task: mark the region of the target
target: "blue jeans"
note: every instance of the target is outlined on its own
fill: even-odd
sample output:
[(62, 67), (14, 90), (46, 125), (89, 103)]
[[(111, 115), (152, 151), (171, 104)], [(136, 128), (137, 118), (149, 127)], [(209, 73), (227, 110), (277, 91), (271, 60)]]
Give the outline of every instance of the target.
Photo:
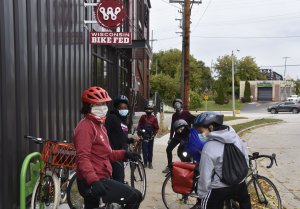
[(153, 140), (149, 140), (149, 142), (142, 141), (142, 146), (143, 156), (144, 164), (151, 163), (152, 163), (153, 153), (154, 138)]

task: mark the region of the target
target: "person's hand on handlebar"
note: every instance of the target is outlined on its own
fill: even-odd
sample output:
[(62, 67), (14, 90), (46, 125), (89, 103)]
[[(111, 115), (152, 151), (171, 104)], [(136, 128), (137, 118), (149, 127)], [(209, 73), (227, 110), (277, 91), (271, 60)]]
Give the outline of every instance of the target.
[(131, 152), (125, 151), (125, 153), (124, 157), (128, 159), (132, 159), (130, 160), (135, 161), (141, 160), (141, 158), (140, 154), (133, 152)]
[(149, 140), (153, 140), (155, 138), (155, 134), (154, 136), (153, 134)]
[(107, 190), (109, 190), (110, 189), (108, 185), (105, 183), (105, 179), (97, 181), (95, 181), (91, 183), (91, 190), (93, 195), (98, 196), (105, 196), (107, 194)]
[(136, 137), (138, 138), (134, 139), (134, 143), (137, 142), (141, 141), (140, 140), (140, 137)]

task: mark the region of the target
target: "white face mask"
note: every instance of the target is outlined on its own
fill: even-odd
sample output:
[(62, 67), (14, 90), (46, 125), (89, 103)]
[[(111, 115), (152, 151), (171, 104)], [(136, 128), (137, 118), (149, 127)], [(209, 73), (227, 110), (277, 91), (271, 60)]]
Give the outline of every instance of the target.
[(104, 106), (96, 106), (91, 108), (91, 114), (95, 114), (93, 115), (100, 117), (105, 117), (108, 111), (108, 107), (106, 105)]

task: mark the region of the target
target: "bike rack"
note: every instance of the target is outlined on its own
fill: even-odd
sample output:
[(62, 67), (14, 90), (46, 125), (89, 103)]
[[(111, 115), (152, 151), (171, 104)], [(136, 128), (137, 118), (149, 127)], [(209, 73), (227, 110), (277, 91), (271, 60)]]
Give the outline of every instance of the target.
[[(26, 197), (33, 193), (33, 190), (37, 180), (38, 180), (39, 176), (39, 175), (36, 176), (34, 172), (35, 171), (38, 175), (42, 168), (44, 164), (44, 163), (41, 159), (41, 153), (37, 152), (35, 152), (28, 155), (23, 162), (21, 170), (20, 179), (20, 209), (26, 209)], [(30, 181), (26, 182), (26, 176), (28, 164), (30, 164)], [(32, 163), (30, 163), (30, 160), (35, 157), (39, 158), (36, 164)]]

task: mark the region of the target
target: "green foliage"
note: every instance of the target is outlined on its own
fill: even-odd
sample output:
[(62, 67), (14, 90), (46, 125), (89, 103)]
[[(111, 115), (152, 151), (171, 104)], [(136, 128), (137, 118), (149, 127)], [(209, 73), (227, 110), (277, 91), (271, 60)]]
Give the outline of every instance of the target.
[(300, 93), (300, 80), (298, 79), (295, 81), (294, 82), (296, 86), (295, 87), (295, 91), (294, 91), (296, 95), (299, 95)]
[(221, 82), (219, 84), (218, 94), (217, 103), (221, 105), (223, 105), (225, 102), (225, 96), (223, 86)]
[[(248, 56), (244, 57), (239, 60), (234, 56), (234, 66), (235, 70), (234, 75), (234, 84), (235, 88), (234, 89), (235, 95), (239, 95), (239, 89), (240, 81), (243, 80), (264, 80), (267, 78), (261, 73), (260, 69), (255, 61), (255, 58)], [(218, 78), (219, 82), (222, 82), (224, 89), (226, 95), (232, 95), (232, 56), (228, 55), (225, 55), (225, 56), (217, 58), (217, 62), (215, 65), (215, 71), (218, 75)], [(214, 89), (218, 88), (218, 85), (214, 85)]]
[[(158, 90), (161, 98), (166, 99), (171, 99), (180, 96), (181, 72), (181, 56), (182, 54), (180, 50), (176, 49), (171, 49), (166, 51), (162, 51), (153, 54), (153, 59), (151, 64), (150, 79), (150, 94), (153, 94), (155, 90)], [(199, 61), (190, 54), (190, 91), (198, 92), (200, 96), (206, 89), (210, 89), (214, 81), (213, 77), (211, 75), (211, 71), (209, 67), (205, 67), (205, 62)], [(175, 83), (177, 84), (176, 88), (171, 89), (170, 92), (161, 92), (173, 87)], [(158, 78), (152, 76), (156, 75), (156, 59), (157, 61), (157, 74)], [(160, 74), (162, 74), (169, 77), (160, 76)], [(159, 78), (160, 82), (156, 82)], [(170, 79), (174, 80), (171, 83)], [(161, 82), (167, 82), (163, 84)]]
[(194, 109), (202, 107), (201, 106), (201, 100), (202, 102), (200, 95), (193, 91), (190, 91), (190, 109)]
[(168, 75), (166, 75), (161, 73), (157, 75), (150, 75), (150, 83), (151, 81), (150, 90), (150, 94), (154, 96), (155, 90), (158, 90), (159, 93), (161, 98), (166, 99), (174, 100), (177, 96), (178, 98), (178, 93), (180, 93), (180, 86), (179, 82), (175, 79), (172, 78)]
[(244, 96), (247, 100), (249, 103), (251, 100), (250, 95), (251, 97), (251, 91), (250, 84), (246, 79), (245, 85)]

